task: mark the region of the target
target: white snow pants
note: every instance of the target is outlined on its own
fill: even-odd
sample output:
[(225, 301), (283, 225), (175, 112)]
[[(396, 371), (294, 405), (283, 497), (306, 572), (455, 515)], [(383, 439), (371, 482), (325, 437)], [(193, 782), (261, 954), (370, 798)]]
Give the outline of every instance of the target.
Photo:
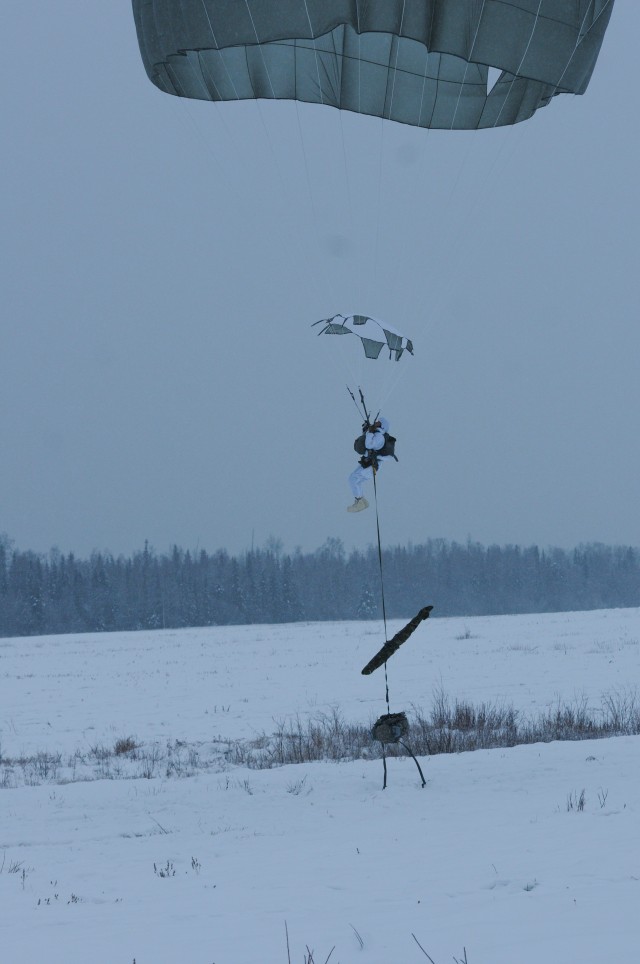
[[(373, 480), (373, 470), (371, 466), (364, 468), (358, 465), (354, 471), (350, 475), (348, 480), (354, 498), (360, 498), (363, 494), (363, 484)], [(380, 465), (382, 460), (378, 460)]]

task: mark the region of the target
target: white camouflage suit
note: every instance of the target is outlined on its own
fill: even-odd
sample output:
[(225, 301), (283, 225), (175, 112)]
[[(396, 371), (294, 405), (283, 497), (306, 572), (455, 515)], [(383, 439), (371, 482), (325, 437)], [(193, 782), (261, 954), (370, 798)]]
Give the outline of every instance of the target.
[[(363, 493), (363, 483), (373, 480), (373, 470), (372, 466), (365, 468), (359, 465), (350, 475), (348, 480), (353, 495), (356, 499), (362, 497)], [(385, 441), (384, 433), (389, 431), (389, 423), (383, 416), (379, 415), (376, 420), (381, 423), (380, 428), (372, 432), (367, 432), (365, 438), (365, 446), (367, 450), (375, 452), (383, 448)], [(381, 456), (378, 460), (379, 465), (392, 456)]]

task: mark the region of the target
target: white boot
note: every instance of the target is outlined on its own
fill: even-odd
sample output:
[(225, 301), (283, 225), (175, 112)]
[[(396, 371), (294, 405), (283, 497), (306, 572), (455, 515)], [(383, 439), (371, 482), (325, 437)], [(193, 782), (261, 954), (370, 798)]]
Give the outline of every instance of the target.
[(361, 511), (365, 509), (369, 506), (369, 502), (363, 497), (356, 497), (356, 498), (353, 504), (348, 506), (347, 509), (348, 512), (357, 512)]

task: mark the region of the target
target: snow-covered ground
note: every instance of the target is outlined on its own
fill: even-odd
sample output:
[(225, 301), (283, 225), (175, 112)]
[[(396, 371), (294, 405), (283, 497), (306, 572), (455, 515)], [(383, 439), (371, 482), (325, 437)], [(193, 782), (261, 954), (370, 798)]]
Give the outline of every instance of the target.
[[(144, 747), (210, 747), (215, 739), (253, 738), (288, 716), (313, 717), (337, 707), (348, 722), (368, 723), (385, 711), (383, 671), (364, 678), (359, 671), (385, 640), (380, 623), (325, 623), (0, 640), (0, 753), (14, 764), (0, 767), (0, 950), (0, 962), (21, 964), (282, 964), (302, 964), (310, 947), (316, 963), (345, 964), (410, 964), (427, 960), (412, 934), (437, 964), (466, 959), (471, 964), (589, 964), (640, 960), (640, 737), (548, 744), (421, 759), (428, 785), (422, 790), (411, 759), (389, 760), (389, 787), (383, 792), (380, 760), (293, 765), (271, 770), (247, 770), (211, 756), (209, 767), (184, 768), (194, 776), (167, 778), (162, 767), (150, 779), (124, 768), (121, 779), (99, 779), (100, 767), (79, 767), (71, 783), (69, 761), (129, 736)], [(631, 693), (640, 672), (640, 609), (568, 614), (428, 620), (388, 664), (392, 710), (430, 707), (434, 689), (474, 702), (504, 702), (532, 715), (558, 702), (587, 699), (596, 708), (606, 693)], [(34, 772), (25, 786), (18, 761), (39, 754), (61, 755), (60, 772)]]

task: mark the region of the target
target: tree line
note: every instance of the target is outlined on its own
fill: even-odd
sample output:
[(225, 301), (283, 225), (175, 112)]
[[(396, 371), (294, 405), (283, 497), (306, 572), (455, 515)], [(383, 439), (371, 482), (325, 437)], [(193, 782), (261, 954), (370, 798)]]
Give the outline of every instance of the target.
[[(127, 557), (95, 552), (86, 560), (54, 550), (45, 555), (15, 549), (7, 537), (0, 536), (0, 636), (113, 631), (217, 625), (381, 618), (381, 577), (377, 547), (347, 552), (341, 540), (331, 537), (317, 551), (285, 553), (278, 539), (271, 538), (264, 547), (233, 555), (222, 549), (212, 553), (174, 548), (168, 553), (156, 553), (149, 545)], [(507, 614), (640, 606), (640, 549), (589, 544), (570, 550), (512, 546), (487, 546), (434, 539), (421, 544), (386, 548), (381, 555), (387, 618), (408, 618), (426, 604), (434, 604), (434, 616)]]

